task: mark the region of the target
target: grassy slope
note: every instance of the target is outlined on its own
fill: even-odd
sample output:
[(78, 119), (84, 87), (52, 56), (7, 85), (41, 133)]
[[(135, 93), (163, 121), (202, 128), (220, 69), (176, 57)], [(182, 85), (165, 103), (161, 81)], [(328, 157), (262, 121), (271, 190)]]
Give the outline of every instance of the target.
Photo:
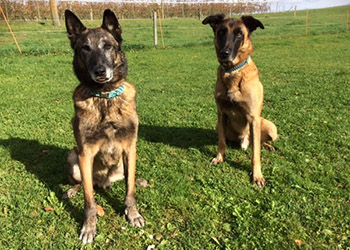
[[(268, 185), (263, 191), (255, 187), (249, 181), (251, 149), (245, 152), (232, 148), (228, 149), (226, 162), (219, 166), (210, 166), (209, 162), (216, 152), (216, 137), (215, 133), (216, 109), (213, 94), (217, 64), (212, 43), (212, 33), (209, 27), (202, 26), (198, 20), (167, 19), (164, 26), (167, 49), (152, 49), (151, 22), (147, 20), (137, 21), (122, 21), (126, 51), (129, 62), (129, 79), (138, 88), (138, 108), (140, 119), (137, 174), (151, 182), (148, 189), (137, 188), (138, 205), (148, 224), (143, 230), (131, 228), (121, 215), (123, 211), (124, 186), (122, 182), (115, 184), (110, 192), (96, 191), (96, 201), (106, 210), (106, 215), (99, 219), (98, 234), (94, 247), (105, 249), (118, 247), (123, 248), (144, 249), (150, 244), (160, 245), (167, 249), (182, 248), (287, 248), (296, 247), (295, 240), (301, 240), (304, 246), (315, 248), (349, 247), (350, 221), (350, 187), (348, 161), (350, 157), (349, 84), (349, 35), (345, 34), (345, 8), (310, 11), (310, 37), (304, 37), (305, 12), (299, 12), (295, 20), (290, 13), (257, 16), (265, 24), (266, 30), (257, 30), (253, 36), (255, 47), (253, 58), (258, 66), (265, 89), (265, 103), (263, 115), (277, 124), (280, 136), (275, 145), (279, 150), (274, 154), (262, 149), (262, 162)], [(49, 25), (14, 23), (13, 28), (17, 33), (26, 56), (19, 57), (4, 26), (0, 26), (0, 104), (1, 108), (0, 119), (0, 248), (61, 248), (68, 249), (81, 246), (77, 239), (83, 219), (83, 193), (68, 202), (59, 198), (68, 187), (65, 166), (65, 157), (74, 144), (70, 122), (73, 112), (71, 94), (77, 82), (71, 70), (72, 55), (63, 28), (55, 29)], [(52, 206), (55, 212), (44, 212), (44, 206)]]

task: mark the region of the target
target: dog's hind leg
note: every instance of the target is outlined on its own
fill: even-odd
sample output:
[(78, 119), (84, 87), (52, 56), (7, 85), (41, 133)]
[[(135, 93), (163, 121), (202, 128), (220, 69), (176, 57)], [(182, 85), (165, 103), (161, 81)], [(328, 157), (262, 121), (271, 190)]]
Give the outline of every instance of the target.
[(272, 142), (276, 140), (278, 136), (277, 132), (277, 128), (275, 125), (275, 124), (268, 120), (263, 118), (261, 118), (261, 141), (264, 147), (271, 151), (275, 151), (275, 147), (268, 143), (269, 141), (273, 141)]
[(69, 176), (68, 176), (70, 183), (74, 186), (64, 193), (62, 196), (63, 199), (69, 199), (71, 198), (79, 192), (81, 188), (81, 175), (79, 167), (77, 152), (75, 147), (69, 154), (67, 158), (67, 164)]

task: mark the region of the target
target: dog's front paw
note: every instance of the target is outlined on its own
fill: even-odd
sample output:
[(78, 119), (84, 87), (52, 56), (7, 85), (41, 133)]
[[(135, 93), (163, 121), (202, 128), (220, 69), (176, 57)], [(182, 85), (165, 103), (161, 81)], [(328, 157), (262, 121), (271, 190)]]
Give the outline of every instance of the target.
[(249, 138), (249, 136), (243, 136), (245, 137), (241, 138), (241, 149), (245, 151), (245, 149), (246, 151), (250, 143)]
[(140, 228), (144, 226), (145, 225), (145, 221), (143, 217), (141, 216), (136, 207), (137, 206), (134, 206), (126, 208), (125, 212), (125, 216), (126, 214), (128, 220), (133, 226), (140, 227)]
[(79, 239), (81, 240), (83, 244), (90, 243), (92, 243), (96, 234), (96, 228), (97, 218), (95, 215), (94, 217), (86, 219), (82, 228), (81, 231)]
[(266, 182), (263, 176), (262, 175), (260, 176), (253, 176), (253, 181), (258, 187), (263, 188), (266, 186)]
[(74, 186), (67, 191), (62, 195), (62, 199), (69, 199), (76, 195), (79, 191), (81, 187), (80, 184), (78, 184)]
[(222, 163), (224, 161), (224, 157), (220, 154), (219, 154), (214, 158), (212, 159), (211, 164), (212, 165), (216, 165)]

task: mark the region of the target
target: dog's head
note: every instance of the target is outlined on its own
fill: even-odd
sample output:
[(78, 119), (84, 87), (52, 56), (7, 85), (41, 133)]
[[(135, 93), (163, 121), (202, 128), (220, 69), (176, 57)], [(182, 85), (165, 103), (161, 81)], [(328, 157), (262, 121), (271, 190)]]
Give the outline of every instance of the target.
[[(65, 11), (66, 27), (71, 46), (74, 51), (74, 70), (78, 78), (82, 83), (91, 84), (102, 84), (114, 81), (119, 77), (122, 71), (122, 77), (126, 77), (126, 60), (124, 54), (121, 49), (122, 39), (121, 34), (122, 32), (121, 27), (116, 16), (112, 11), (108, 9), (104, 11), (103, 20), (101, 28), (89, 29), (84, 26), (75, 14), (68, 10)], [(122, 67), (117, 72), (117, 67)]]
[(238, 64), (250, 55), (253, 51), (253, 49), (250, 37), (251, 33), (259, 27), (264, 30), (263, 24), (259, 21), (251, 16), (243, 16), (239, 19), (235, 18), (228, 18), (223, 14), (215, 15), (209, 16), (203, 20), (202, 24), (210, 24), (214, 32), (215, 39), (214, 42), (216, 50), (218, 61), (225, 67), (232, 67)]

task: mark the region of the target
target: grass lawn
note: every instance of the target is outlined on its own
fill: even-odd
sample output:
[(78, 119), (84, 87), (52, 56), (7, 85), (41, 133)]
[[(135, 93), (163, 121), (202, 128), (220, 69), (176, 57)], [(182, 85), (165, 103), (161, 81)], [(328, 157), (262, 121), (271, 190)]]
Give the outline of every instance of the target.
[[(350, 100), (350, 35), (345, 32), (346, 7), (310, 11), (309, 36), (305, 36), (305, 12), (301, 11), (293, 19), (293, 13), (261, 14), (256, 16), (265, 26), (265, 30), (256, 30), (253, 35), (255, 51), (252, 57), (260, 70), (260, 77), (265, 89), (265, 101), (263, 116), (274, 122), (279, 129), (279, 138), (274, 144), (278, 151), (271, 153), (262, 148), (262, 164), (267, 186), (262, 190), (250, 183), (250, 171), (251, 148), (245, 152), (233, 147), (228, 149), (225, 163), (214, 167), (209, 164), (217, 149), (216, 122), (216, 107), (213, 95), (218, 63), (214, 51), (212, 30), (195, 19), (172, 19), (163, 21), (166, 49), (156, 48), (152, 45), (152, 20), (122, 20), (124, 47), (129, 63), (128, 80), (135, 84), (138, 91), (137, 103), (140, 122), (138, 145), (137, 176), (147, 179), (150, 185), (146, 188), (137, 187), (136, 196), (139, 208), (146, 221), (144, 229), (131, 228), (123, 216), (124, 182), (117, 182), (109, 192), (96, 190), (96, 202), (105, 209), (106, 215), (99, 218), (95, 243), (82, 247), (101, 249), (146, 249), (150, 244), (162, 249), (290, 249), (299, 247), (309, 249), (346, 249), (350, 247)], [(24, 53), (20, 57), (5, 24), (2, 20), (0, 27), (0, 249), (74, 249), (82, 246), (78, 238), (84, 217), (82, 192), (69, 201), (61, 199), (62, 193), (69, 188), (66, 166), (66, 158), (69, 151), (75, 144), (70, 121), (73, 114), (72, 92), (78, 83), (72, 71), (72, 52), (63, 26), (55, 29), (50, 23), (11, 23)], [(85, 21), (88, 27), (96, 27), (100, 22)], [(45, 211), (44, 207), (51, 207), (55, 211)]]

